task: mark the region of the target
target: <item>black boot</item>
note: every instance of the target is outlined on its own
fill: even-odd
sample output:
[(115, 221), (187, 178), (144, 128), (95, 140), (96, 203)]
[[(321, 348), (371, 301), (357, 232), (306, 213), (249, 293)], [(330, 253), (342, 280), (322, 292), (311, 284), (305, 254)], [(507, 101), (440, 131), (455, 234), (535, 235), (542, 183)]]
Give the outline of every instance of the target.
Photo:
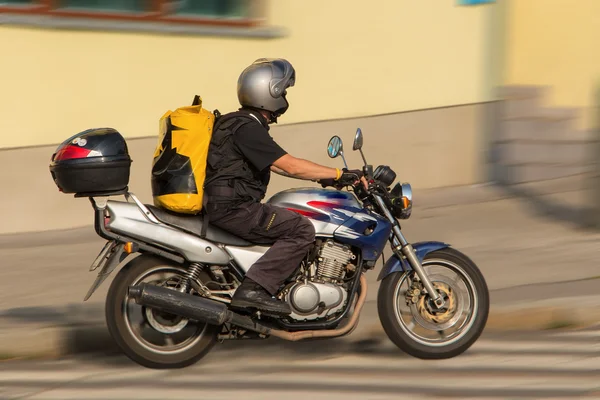
[(284, 315), (288, 315), (292, 312), (290, 306), (286, 303), (274, 298), (261, 286), (252, 280), (246, 277), (242, 282), (242, 283), (236, 290), (232, 299), (231, 306), (235, 308), (253, 308), (268, 314)]

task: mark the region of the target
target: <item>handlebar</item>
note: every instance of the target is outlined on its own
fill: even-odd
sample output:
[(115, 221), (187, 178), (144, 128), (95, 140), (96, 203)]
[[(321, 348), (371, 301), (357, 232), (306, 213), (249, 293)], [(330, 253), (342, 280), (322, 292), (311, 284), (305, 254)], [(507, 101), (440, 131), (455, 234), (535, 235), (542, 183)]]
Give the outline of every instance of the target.
[(403, 214), (402, 209), (398, 210), (399, 204), (395, 204), (394, 200), (394, 196), (388, 186), (382, 182), (373, 178), (370, 179), (363, 177), (352, 184), (345, 184), (335, 183), (331, 186), (339, 190), (348, 187), (352, 187), (353, 191), (357, 197), (363, 204), (364, 207), (376, 211), (377, 213), (390, 219), (390, 222), (397, 223), (397, 218), (404, 218), (399, 214)]

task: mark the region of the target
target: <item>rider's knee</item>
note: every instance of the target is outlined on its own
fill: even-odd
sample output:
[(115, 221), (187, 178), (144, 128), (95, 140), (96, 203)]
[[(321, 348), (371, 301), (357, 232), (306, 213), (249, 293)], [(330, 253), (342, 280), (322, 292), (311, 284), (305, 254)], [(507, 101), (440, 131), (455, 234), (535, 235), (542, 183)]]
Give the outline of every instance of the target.
[(306, 218), (302, 218), (302, 219), (298, 226), (297, 233), (300, 239), (302, 240), (304, 244), (308, 245), (313, 243), (315, 239), (316, 232), (313, 224)]

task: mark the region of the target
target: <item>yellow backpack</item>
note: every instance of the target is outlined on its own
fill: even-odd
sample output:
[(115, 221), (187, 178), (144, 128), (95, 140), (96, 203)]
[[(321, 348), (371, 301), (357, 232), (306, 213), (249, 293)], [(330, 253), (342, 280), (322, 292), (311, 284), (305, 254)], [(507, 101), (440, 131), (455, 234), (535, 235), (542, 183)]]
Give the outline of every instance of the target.
[(203, 201), (203, 187), (206, 175), (206, 162), (215, 119), (216, 109), (214, 114), (202, 107), (202, 98), (196, 94), (192, 106), (181, 107), (172, 112), (168, 111), (160, 118), (158, 144), (154, 153), (151, 182), (154, 205), (179, 213), (192, 214), (197, 214), (202, 211)]

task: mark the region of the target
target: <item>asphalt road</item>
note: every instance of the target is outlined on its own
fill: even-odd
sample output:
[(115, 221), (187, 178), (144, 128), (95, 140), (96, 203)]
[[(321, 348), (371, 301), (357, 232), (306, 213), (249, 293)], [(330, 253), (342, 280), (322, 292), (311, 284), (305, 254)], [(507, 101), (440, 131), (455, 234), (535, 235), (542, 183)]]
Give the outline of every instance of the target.
[(503, 399), (548, 398), (573, 399), (600, 398), (600, 327), (566, 333), (518, 334), (497, 336), (485, 335), (465, 354), (450, 360), (426, 361), (412, 358), (393, 348), (379, 348), (376, 353), (339, 354), (333, 350), (324, 353), (311, 351), (310, 344), (300, 345), (290, 344), (263, 352), (258, 345), (249, 348), (233, 344), (214, 351), (196, 365), (180, 370), (150, 370), (133, 363), (123, 356), (83, 357), (44, 361), (7, 361), (0, 363), (0, 398), (5, 399), (169, 399), (282, 399), (380, 399), (499, 398)]

